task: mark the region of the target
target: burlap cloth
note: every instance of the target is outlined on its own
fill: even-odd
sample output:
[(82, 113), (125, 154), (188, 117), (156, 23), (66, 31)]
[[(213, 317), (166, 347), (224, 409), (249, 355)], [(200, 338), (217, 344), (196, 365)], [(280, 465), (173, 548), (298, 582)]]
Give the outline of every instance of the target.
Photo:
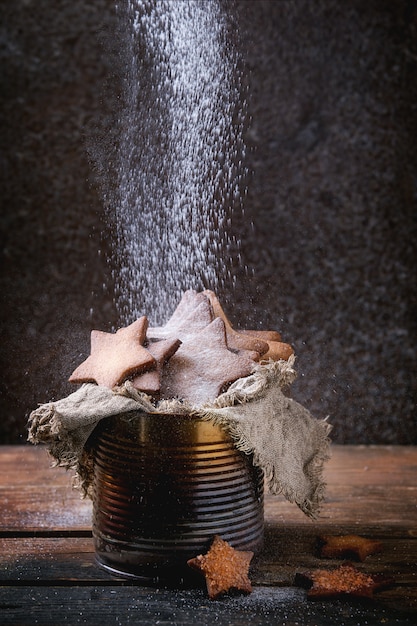
[(270, 491), (274, 494), (282, 494), (288, 500), (297, 504), (303, 512), (312, 517), (316, 516), (323, 498), (325, 486), (322, 476), (323, 465), (329, 456), (329, 434), (331, 427), (326, 421), (313, 418), (307, 409), (282, 393), (295, 379), (294, 358), (287, 361), (279, 361), (257, 366), (252, 375), (238, 380), (213, 402), (199, 407), (187, 405), (176, 400), (153, 403), (149, 397), (135, 390), (128, 382), (116, 391), (93, 384), (84, 384), (74, 393), (58, 401), (42, 405), (32, 412), (29, 418), (29, 441), (33, 443), (45, 443), (56, 464), (74, 470), (79, 485), (85, 495), (92, 497), (93, 465), (93, 451), (87, 443), (99, 420), (132, 411), (144, 411), (150, 413), (187, 414), (202, 418), (220, 425), (229, 433), (238, 449), (253, 456), (253, 463), (264, 470)]

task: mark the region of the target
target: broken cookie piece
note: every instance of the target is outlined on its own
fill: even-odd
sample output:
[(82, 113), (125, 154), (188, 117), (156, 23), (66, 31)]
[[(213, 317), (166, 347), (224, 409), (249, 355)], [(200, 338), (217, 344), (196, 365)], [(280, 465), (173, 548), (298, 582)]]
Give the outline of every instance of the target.
[(216, 535), (211, 546), (209, 551), (204, 555), (200, 555), (187, 561), (188, 566), (198, 571), (205, 576), (208, 594), (211, 599), (216, 599), (222, 595), (231, 591), (235, 591), (247, 594), (251, 593), (252, 589), (251, 581), (248, 576), (250, 563), (254, 553), (250, 551), (238, 551), (220, 537)]
[(367, 556), (381, 552), (383, 547), (381, 542), (356, 535), (345, 535), (339, 536), (323, 535), (319, 537), (319, 556), (323, 558), (332, 558), (353, 559), (361, 561), (365, 560)]
[(350, 564), (344, 564), (336, 569), (330, 570), (322, 569), (318, 569), (305, 573), (296, 575), (295, 584), (308, 589), (307, 598), (317, 600), (328, 599), (335, 599), (347, 596), (359, 598), (372, 598), (375, 592), (392, 584), (392, 579), (367, 574), (360, 571)]

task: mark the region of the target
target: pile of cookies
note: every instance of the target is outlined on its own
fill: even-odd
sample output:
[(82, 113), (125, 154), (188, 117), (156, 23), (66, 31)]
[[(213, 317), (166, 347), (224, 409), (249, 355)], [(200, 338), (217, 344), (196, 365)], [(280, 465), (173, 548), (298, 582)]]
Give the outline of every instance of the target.
[(256, 364), (262, 361), (288, 359), (293, 353), (291, 346), (282, 342), (280, 334), (276, 331), (252, 330), (234, 330), (214, 292), (209, 290), (199, 292), (190, 289), (184, 293), (179, 304), (166, 324), (160, 327), (149, 327), (147, 318), (143, 316), (128, 326), (113, 333), (92, 330), (90, 356), (76, 368), (68, 380), (74, 383), (94, 382), (112, 389), (129, 380), (136, 389), (158, 400), (176, 398), (196, 405), (212, 401), (234, 381), (251, 374)]

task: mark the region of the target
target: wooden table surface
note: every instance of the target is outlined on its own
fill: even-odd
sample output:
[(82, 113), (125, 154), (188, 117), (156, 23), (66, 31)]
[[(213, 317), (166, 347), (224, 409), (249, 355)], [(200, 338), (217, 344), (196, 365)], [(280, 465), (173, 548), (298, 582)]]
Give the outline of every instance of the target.
[[(267, 495), (265, 503), (265, 548), (254, 560), (250, 575), (255, 590), (248, 596), (225, 597), (221, 600), (211, 601), (203, 588), (170, 590), (146, 586), (113, 577), (95, 564), (91, 533), (91, 502), (80, 498), (79, 493), (71, 488), (72, 476), (60, 468), (52, 468), (50, 458), (43, 446), (0, 446), (0, 491), (1, 495), (0, 550), (0, 624), (100, 624), (153, 624), (290, 625), (417, 624), (417, 447), (387, 446), (332, 446), (332, 459), (326, 464), (325, 475), (327, 484), (326, 499), (319, 520), (312, 521), (304, 516), (297, 507), (279, 497)], [(342, 561), (320, 559), (315, 551), (319, 534), (343, 535), (352, 533), (382, 541), (384, 550), (355, 565), (362, 571), (372, 574), (382, 574), (394, 578), (393, 586), (377, 593), (373, 599), (365, 601), (351, 600), (314, 601), (306, 599), (306, 590), (294, 586), (295, 573), (319, 567), (337, 567)]]

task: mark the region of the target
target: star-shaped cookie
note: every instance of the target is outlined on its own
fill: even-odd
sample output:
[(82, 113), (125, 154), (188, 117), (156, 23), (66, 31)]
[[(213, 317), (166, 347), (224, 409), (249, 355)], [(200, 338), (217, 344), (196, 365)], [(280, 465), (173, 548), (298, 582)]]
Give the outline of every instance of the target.
[(203, 294), (191, 289), (184, 292), (179, 303), (170, 318), (167, 324), (174, 327), (179, 324), (183, 323), (184, 319), (188, 317), (201, 303), (207, 303), (207, 298)]
[(150, 341), (147, 345), (147, 349), (154, 358), (156, 362), (156, 368), (135, 376), (132, 380), (133, 387), (152, 396), (156, 396), (160, 393), (162, 371), (163, 367), (177, 350), (181, 344), (180, 339), (165, 339), (167, 340), (155, 341)]
[(383, 547), (381, 542), (356, 535), (346, 535), (338, 536), (324, 535), (319, 537), (319, 553), (322, 558), (334, 558), (355, 559), (361, 561), (365, 560), (367, 556), (381, 552)]
[(164, 368), (161, 387), (161, 395), (165, 398), (177, 398), (186, 400), (194, 404), (200, 404), (213, 400), (232, 382), (239, 378), (247, 376), (252, 372), (259, 353), (242, 350), (236, 353), (228, 349), (224, 321), (217, 317), (205, 328), (188, 339), (186, 339)]
[(206, 327), (214, 318), (210, 304), (207, 298), (202, 294), (189, 289), (184, 293), (180, 302), (172, 315), (163, 327), (152, 327), (148, 329), (147, 334), (148, 338), (152, 339), (177, 338), (183, 341)]
[(310, 572), (296, 575), (295, 583), (300, 586), (308, 588), (307, 595), (308, 598), (317, 600), (328, 599), (334, 599), (349, 596), (359, 598), (372, 598), (375, 592), (392, 584), (392, 579), (367, 574), (360, 571), (350, 564), (344, 564), (336, 569), (329, 570), (323, 569), (317, 569)]
[(131, 376), (143, 372), (156, 366), (156, 360), (148, 350), (143, 347), (148, 325), (147, 317), (143, 316), (128, 326), (120, 329), (115, 333), (109, 333), (95, 330), (91, 331), (91, 349), (90, 356), (76, 368), (69, 378), (69, 382), (78, 383), (93, 382), (111, 388), (122, 383)]
[(220, 537), (216, 535), (210, 549), (205, 555), (200, 555), (187, 561), (188, 565), (205, 576), (208, 594), (211, 599), (215, 599), (230, 591), (237, 591), (242, 593), (249, 594), (252, 590), (251, 582), (248, 576), (250, 563), (254, 553), (250, 551), (240, 551), (236, 550)]

